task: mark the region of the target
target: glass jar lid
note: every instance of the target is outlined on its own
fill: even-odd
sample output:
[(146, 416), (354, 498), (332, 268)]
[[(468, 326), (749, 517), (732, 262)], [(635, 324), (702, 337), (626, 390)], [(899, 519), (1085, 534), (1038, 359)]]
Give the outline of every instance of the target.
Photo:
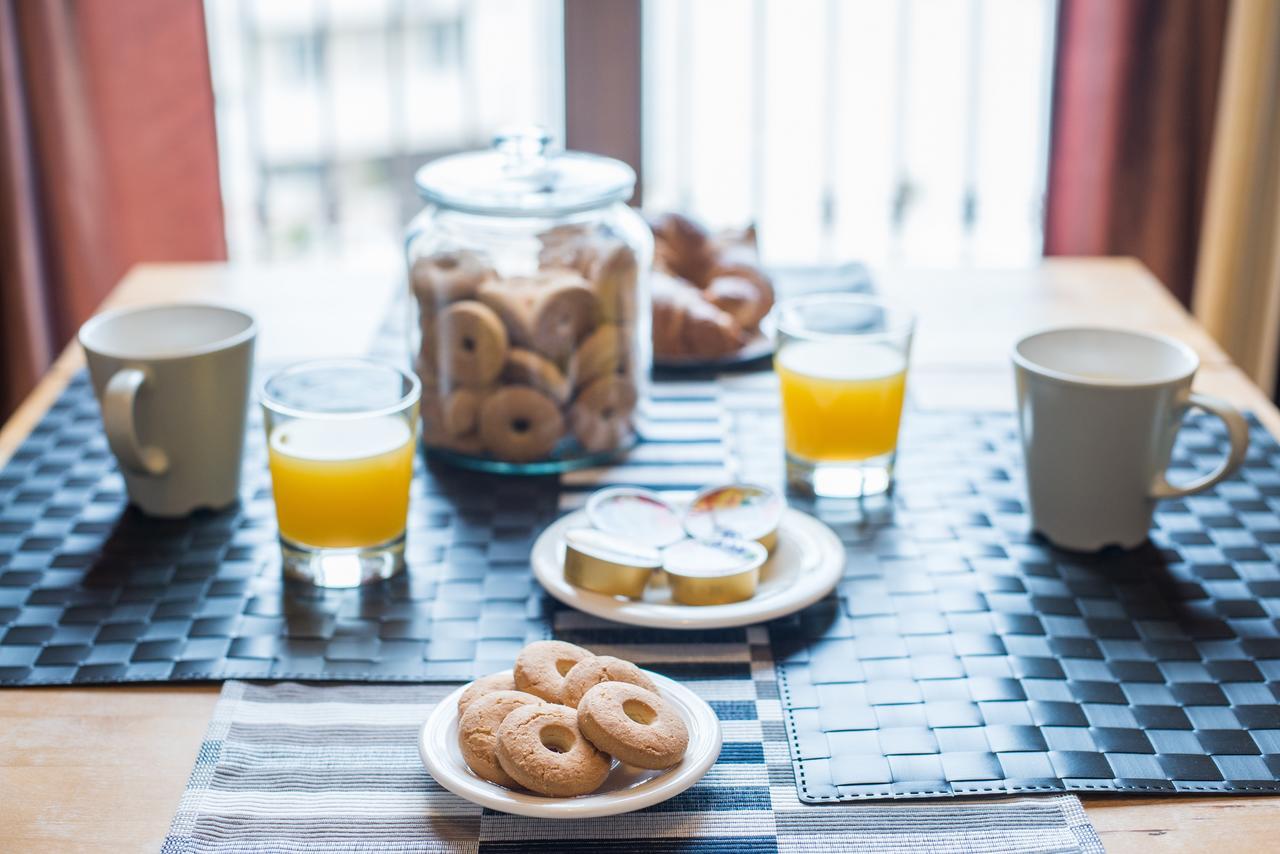
[(554, 150), (550, 133), (541, 128), (524, 128), (498, 133), (491, 149), (442, 157), (419, 168), (415, 175), (416, 187), (425, 200), (440, 206), (469, 213), (504, 216), (552, 216), (592, 209), (630, 198), (635, 184), (635, 172), (623, 162), (594, 154)]

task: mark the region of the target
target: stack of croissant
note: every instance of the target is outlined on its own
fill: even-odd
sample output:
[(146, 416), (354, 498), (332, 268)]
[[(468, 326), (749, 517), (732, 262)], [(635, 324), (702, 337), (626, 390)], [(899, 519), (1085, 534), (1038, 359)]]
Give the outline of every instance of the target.
[(774, 305), (773, 284), (759, 264), (755, 227), (711, 234), (695, 221), (673, 212), (650, 220), (655, 239), (654, 269), (651, 278), (654, 354), (660, 360), (716, 360), (734, 355), (759, 332), (760, 323)]

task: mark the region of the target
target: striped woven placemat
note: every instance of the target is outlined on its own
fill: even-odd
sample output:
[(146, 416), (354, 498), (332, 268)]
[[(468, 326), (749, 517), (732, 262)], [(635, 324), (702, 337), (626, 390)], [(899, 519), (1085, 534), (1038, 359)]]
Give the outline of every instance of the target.
[(437, 684), (333, 685), (227, 682), (165, 845), (164, 852), (284, 851), (499, 852), (626, 852), (1042, 851), (1102, 852), (1102, 845), (1074, 795), (958, 803), (910, 802), (811, 806), (798, 802), (767, 631), (762, 627), (690, 633), (644, 631), (644, 643), (634, 643), (634, 631), (567, 610), (556, 615), (556, 637), (590, 646), (597, 653), (618, 655), (682, 681), (714, 707), (724, 727), (724, 746), (718, 761), (699, 784), (666, 802), (630, 815), (575, 821), (530, 819), (484, 810), (444, 790), (424, 771), (417, 753), (417, 731), (433, 706), (457, 686)]

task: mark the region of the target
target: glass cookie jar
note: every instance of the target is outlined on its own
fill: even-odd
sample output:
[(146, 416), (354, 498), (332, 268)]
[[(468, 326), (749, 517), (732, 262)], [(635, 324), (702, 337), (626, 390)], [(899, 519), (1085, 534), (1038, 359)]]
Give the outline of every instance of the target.
[(505, 473), (542, 474), (595, 464), (625, 451), (635, 442), (635, 416), (644, 394), (651, 358), (648, 275), (653, 253), (652, 235), (643, 219), (626, 204), (636, 183), (633, 170), (619, 161), (585, 153), (553, 151), (547, 133), (531, 130), (498, 135), (492, 149), (444, 157), (419, 168), (414, 180), (426, 205), (407, 227), (406, 249), (411, 295), (410, 354), (422, 384), (423, 441), (429, 452), (462, 466)]

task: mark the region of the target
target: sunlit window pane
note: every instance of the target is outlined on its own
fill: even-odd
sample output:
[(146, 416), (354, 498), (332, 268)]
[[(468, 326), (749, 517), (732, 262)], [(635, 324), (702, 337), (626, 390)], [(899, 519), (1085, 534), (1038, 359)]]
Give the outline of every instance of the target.
[(563, 133), (562, 3), (558, 0), (276, 0), (269, 2), (208, 1), (206, 5), (229, 247), (232, 258), (266, 260), (315, 257), (395, 264), (403, 225), (418, 206), (412, 183), (412, 170), (426, 160), (448, 152), (486, 146), (495, 131), (507, 124), (541, 124)]
[(1021, 265), (1039, 256), (1055, 0), (753, 0), (749, 2), (646, 0), (645, 84), (646, 204), (652, 208), (683, 207), (715, 224), (757, 222), (766, 259), (776, 263), (826, 263), (860, 260), (876, 263)]

